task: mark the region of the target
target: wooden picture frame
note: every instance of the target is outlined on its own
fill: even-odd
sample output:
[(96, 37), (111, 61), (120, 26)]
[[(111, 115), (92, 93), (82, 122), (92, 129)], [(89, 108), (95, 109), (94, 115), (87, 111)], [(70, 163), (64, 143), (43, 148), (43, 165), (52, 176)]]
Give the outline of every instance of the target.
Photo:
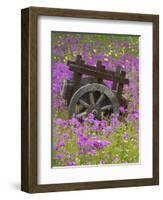
[[(72, 190), (95, 189), (138, 186), (159, 185), (159, 15), (143, 14), (120, 13), (116, 12), (107, 12), (83, 10), (76, 10), (52, 8), (30, 7), (28, 8), (22, 9), (21, 14), (21, 81), (21, 190), (29, 193), (46, 192), (65, 191)], [(37, 104), (37, 90), (38, 86), (37, 79), (37, 68), (38, 70), (37, 61), (37, 20), (39, 16), (56, 16), (80, 18), (90, 19), (117, 20), (147, 22), (152, 22), (153, 26), (153, 178), (147, 178), (123, 180), (88, 182), (53, 184), (39, 185), (37, 182), (38, 173), (37, 168), (37, 141), (38, 137), (37, 128), (37, 119), (38, 115)]]

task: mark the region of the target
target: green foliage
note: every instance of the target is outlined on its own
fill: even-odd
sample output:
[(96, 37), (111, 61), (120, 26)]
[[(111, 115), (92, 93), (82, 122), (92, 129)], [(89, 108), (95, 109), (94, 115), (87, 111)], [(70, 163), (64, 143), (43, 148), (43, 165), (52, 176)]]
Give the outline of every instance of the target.
[[(77, 144), (77, 137), (75, 132), (73, 128), (72, 127), (68, 127), (64, 128), (63, 127), (54, 125), (54, 147), (56, 142), (57, 143), (59, 138), (66, 132), (70, 136), (70, 140), (65, 140), (65, 142), (64, 146), (60, 148), (60, 152), (63, 153), (64, 151), (64, 159), (60, 160), (55, 159), (56, 153), (54, 149), (53, 154), (53, 165), (54, 167), (59, 166), (67, 166), (67, 160), (71, 160), (70, 155), (75, 163), (75, 165), (97, 165), (101, 163), (102, 164), (116, 164), (135, 163), (139, 162), (139, 146), (137, 132), (135, 128), (135, 122), (131, 121), (127, 123), (121, 122), (119, 126), (118, 126), (114, 129), (112, 131), (109, 135), (104, 134), (103, 132), (99, 132), (93, 131), (90, 128), (86, 133), (85, 131), (85, 135), (91, 135), (95, 137), (99, 136), (102, 139), (111, 143), (112, 144), (107, 146), (102, 150), (96, 150), (96, 155), (92, 155), (86, 154), (80, 155), (79, 151), (79, 147)], [(64, 112), (66, 113), (56, 112), (57, 115), (58, 113), (58, 118), (65, 119), (67, 119), (66, 114), (67, 116), (67, 111)], [(127, 132), (127, 138), (123, 137)], [(59, 133), (59, 136), (55, 135)], [(86, 126), (86, 123), (85, 125), (82, 126)]]

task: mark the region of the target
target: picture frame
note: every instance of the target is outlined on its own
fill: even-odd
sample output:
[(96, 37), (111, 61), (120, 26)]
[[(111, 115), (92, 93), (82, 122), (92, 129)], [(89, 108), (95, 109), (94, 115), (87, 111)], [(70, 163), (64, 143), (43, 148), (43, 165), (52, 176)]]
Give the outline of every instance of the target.
[[(150, 14), (125, 13), (101, 11), (77, 10), (53, 8), (31, 7), (21, 10), (21, 190), (30, 193), (66, 191), (72, 190), (95, 189), (138, 186), (142, 186), (159, 185), (159, 16)], [(38, 33), (38, 19), (40, 16), (53, 17), (63, 17), (67, 19), (73, 18), (77, 19), (92, 20), (103, 20), (107, 23), (107, 20), (111, 20), (114, 25), (115, 20), (135, 23), (148, 22), (152, 24), (152, 65), (152, 105), (151, 109), (152, 115), (152, 152), (152, 177), (148, 178), (135, 178), (112, 180), (88, 181), (82, 181), (42, 184), (38, 183), (38, 178), (39, 174), (38, 167), (38, 141), (39, 135), (38, 120), (39, 116), (38, 97), (39, 99), (38, 90), (39, 86), (38, 75), (39, 66), (38, 55), (39, 46)]]

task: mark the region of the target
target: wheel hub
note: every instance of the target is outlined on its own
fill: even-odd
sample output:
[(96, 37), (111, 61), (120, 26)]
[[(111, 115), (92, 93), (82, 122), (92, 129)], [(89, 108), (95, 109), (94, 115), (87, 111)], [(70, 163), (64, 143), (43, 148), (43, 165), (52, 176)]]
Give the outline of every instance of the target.
[(101, 110), (99, 106), (97, 105), (91, 105), (87, 110), (87, 114), (90, 113), (92, 113), (95, 117), (99, 117), (101, 114)]
[(92, 113), (95, 117), (98, 115), (98, 111), (95, 109), (94, 110), (93, 108)]

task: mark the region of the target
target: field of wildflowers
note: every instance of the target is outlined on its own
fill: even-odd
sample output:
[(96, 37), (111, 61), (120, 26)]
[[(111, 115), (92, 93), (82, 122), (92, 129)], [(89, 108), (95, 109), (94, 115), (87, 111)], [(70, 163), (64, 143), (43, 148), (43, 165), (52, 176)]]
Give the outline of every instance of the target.
[[(107, 164), (136, 163), (139, 162), (139, 36), (116, 35), (72, 33), (62, 32), (52, 32), (52, 115), (52, 163), (52, 167), (65, 166), (94, 165)], [(120, 111), (121, 115), (113, 114), (109, 116), (102, 116), (100, 120), (95, 118), (91, 112), (81, 121), (74, 117), (70, 118), (69, 119), (66, 101), (60, 96), (61, 84), (63, 80), (71, 80), (73, 75), (68, 66), (67, 65), (67, 60), (75, 60), (76, 56), (80, 54), (87, 64), (92, 65), (96, 65), (97, 60), (101, 60), (106, 70), (115, 70), (117, 65), (120, 65), (125, 70), (130, 83), (123, 88), (123, 96), (128, 100), (128, 108), (120, 107)], [(104, 81), (109, 90), (112, 86), (112, 81)]]

